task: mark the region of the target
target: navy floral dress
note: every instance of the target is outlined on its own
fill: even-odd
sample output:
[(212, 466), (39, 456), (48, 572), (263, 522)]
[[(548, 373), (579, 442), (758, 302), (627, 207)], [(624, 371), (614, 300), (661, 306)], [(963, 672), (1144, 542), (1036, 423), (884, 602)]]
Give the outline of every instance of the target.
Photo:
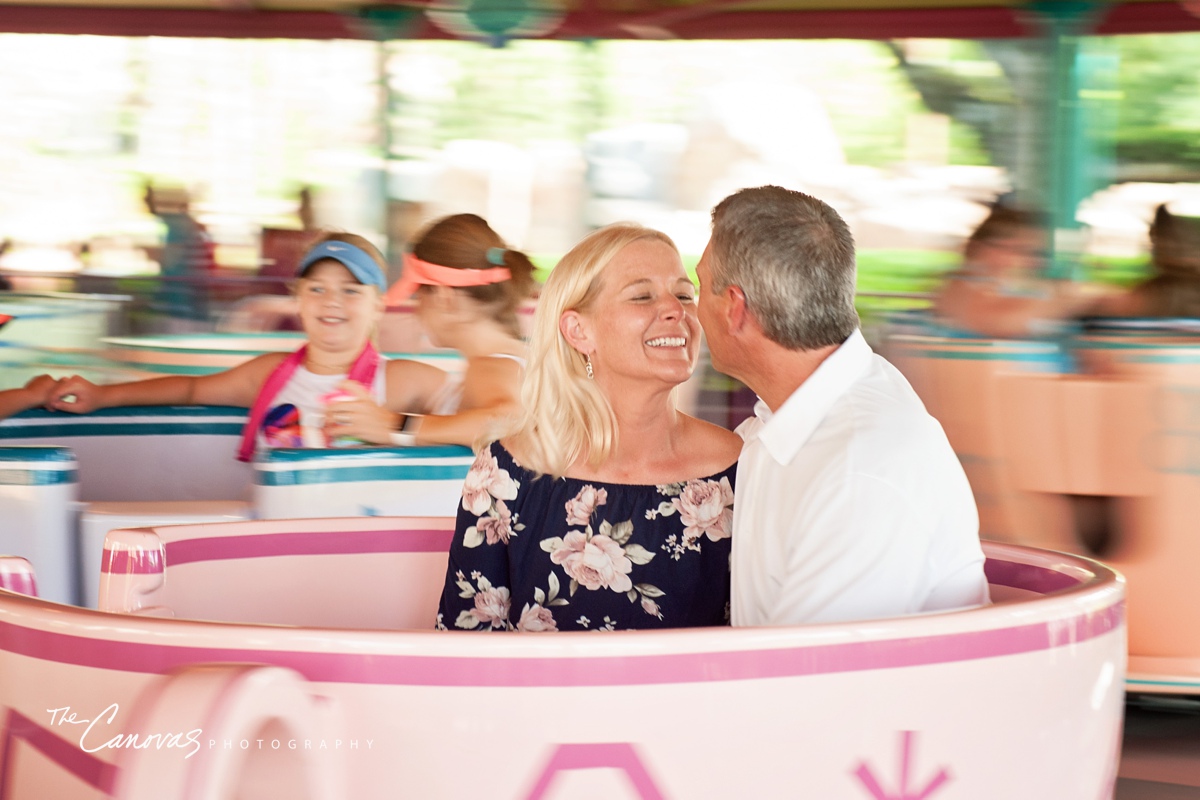
[(658, 486), (616, 484), (567, 478), (538, 477), (517, 464), (499, 443), (480, 453), (467, 476), (438, 617), (439, 629), (472, 630), (568, 631), (709, 626), (728, 624), (732, 509), (736, 463), (715, 476)]

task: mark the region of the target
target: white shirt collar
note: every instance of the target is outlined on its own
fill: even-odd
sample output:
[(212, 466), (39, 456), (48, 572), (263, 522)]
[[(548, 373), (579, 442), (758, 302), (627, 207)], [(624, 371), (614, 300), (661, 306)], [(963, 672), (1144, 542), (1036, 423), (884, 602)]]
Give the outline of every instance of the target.
[(760, 398), (755, 406), (755, 413), (761, 423), (756, 435), (769, 454), (780, 464), (789, 464), (836, 403), (869, 369), (873, 352), (858, 329), (823, 361), (817, 368), (788, 398), (774, 414)]

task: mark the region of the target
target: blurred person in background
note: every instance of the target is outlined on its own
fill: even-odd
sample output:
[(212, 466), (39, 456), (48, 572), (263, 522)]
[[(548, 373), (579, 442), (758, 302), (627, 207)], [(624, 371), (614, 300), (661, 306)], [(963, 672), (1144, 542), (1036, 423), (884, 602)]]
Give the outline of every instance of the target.
[(315, 206), (314, 192), (311, 186), (305, 185), (299, 189), (297, 196), (297, 217), (300, 224), (301, 230), (310, 232), (318, 229)]
[(161, 221), (165, 228), (163, 244), (159, 247), (148, 248), (148, 252), (159, 264), (163, 280), (155, 294), (153, 305), (157, 310), (174, 318), (207, 322), (209, 315), (207, 281), (211, 278), (216, 268), (214, 245), (206, 227), (191, 214), (188, 192), (180, 187), (157, 187), (148, 183), (145, 188), (144, 199), (147, 209)]
[[(11, 250), (12, 244), (11, 239), (5, 238), (0, 243), (0, 259)], [(13, 285), (10, 279), (0, 274), (0, 291), (9, 291), (13, 290)]]
[[(456, 214), (437, 220), (417, 236), (411, 253), (405, 255), (403, 275), (386, 294), (387, 304), (396, 304), (414, 295), (417, 319), (435, 347), (454, 349), (467, 360), (462, 375), (451, 375), (432, 403), (430, 414), (410, 419), (403, 432), (409, 445), (464, 444), (472, 446), (494, 439), (519, 414), (522, 373), (527, 349), (521, 335), (516, 310), (534, 290), (534, 265), (524, 253), (510, 248), (482, 217), (472, 214)], [(362, 404), (345, 406), (351, 416), (350, 431), (355, 431), (360, 412), (365, 423), (372, 417), (368, 398), (350, 386)]]
[(1094, 313), (1101, 303), (1105, 293), (1093, 286), (1069, 281), (1050, 280), (1040, 274), (1047, 261), (1048, 235), (1042, 218), (1032, 211), (997, 205), (966, 241), (961, 267), (947, 276), (934, 301), (934, 310), (941, 321), (963, 332), (994, 338), (1026, 338), (1052, 335), (1060, 331), (1066, 321)]
[(741, 440), (732, 432), (678, 411), (675, 391), (695, 369), (700, 337), (692, 286), (673, 242), (665, 234), (633, 224), (616, 224), (591, 233), (562, 258), (546, 282), (535, 313), (528, 372), (521, 392), (526, 414), (515, 432), (480, 453), (466, 478), (438, 618), (439, 629), (510, 631), (612, 630), (723, 625), (727, 622), (733, 482)]
[(266, 447), (319, 447), (342, 443), (390, 444), (397, 436), (409, 412), (427, 412), (446, 383), (446, 372), (420, 362), (382, 358), (371, 342), (384, 312), (384, 257), (365, 239), (350, 233), (326, 233), (305, 255), (297, 269), (296, 297), (307, 343), (294, 353), (269, 353), (253, 358), (229, 370), (205, 376), (173, 376), (98, 386), (76, 375), (62, 380), (52, 389), (45, 404), (51, 409), (79, 413), (112, 406), (197, 404), (238, 406), (251, 408), (238, 457), (248, 461), (256, 449)]
[(239, 317), (235, 323), (239, 329), (262, 330), (296, 330), (293, 305), (272, 297), (262, 297), (263, 294), (285, 296), (290, 294), (288, 284), (307, 248), (318, 233), (315, 194), (311, 186), (300, 186), (297, 194), (296, 217), (300, 227), (286, 227), (264, 226), (260, 232), (260, 261), (257, 275), (265, 280), (254, 290), (260, 295), (247, 299), (236, 309)]
[(1126, 295), (1114, 298), (1104, 306), (1103, 311), (1112, 316), (1175, 318), (1200, 318), (1200, 218), (1179, 216), (1171, 213), (1164, 204), (1157, 207), (1149, 232), (1151, 248), (1151, 277), (1131, 289)]

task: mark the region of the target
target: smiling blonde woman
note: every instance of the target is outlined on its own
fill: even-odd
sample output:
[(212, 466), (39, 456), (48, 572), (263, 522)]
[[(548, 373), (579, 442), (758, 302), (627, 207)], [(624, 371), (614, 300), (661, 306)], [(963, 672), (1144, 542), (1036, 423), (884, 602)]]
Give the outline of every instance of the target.
[(673, 243), (663, 233), (622, 223), (599, 230), (583, 240), (560, 261), (544, 287), (535, 316), (528, 369), (522, 393), (526, 416), (512, 434), (481, 452), (466, 479), (439, 617), (439, 628), (467, 630), (601, 630), (722, 625), (728, 621), (730, 533), (736, 460), (742, 442), (736, 434), (680, 412), (675, 405), (676, 389), (695, 369), (700, 335), (692, 286)]

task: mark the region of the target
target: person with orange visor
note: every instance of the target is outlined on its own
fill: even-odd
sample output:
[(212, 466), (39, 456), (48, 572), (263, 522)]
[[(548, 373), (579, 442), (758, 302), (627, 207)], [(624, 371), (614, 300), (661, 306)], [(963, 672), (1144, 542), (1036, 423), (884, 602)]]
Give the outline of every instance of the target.
[(391, 306), (413, 297), (419, 321), (434, 346), (456, 350), (467, 360), (461, 378), (452, 377), (432, 402), (433, 412), (406, 425), (396, 443), (415, 444), (477, 444), (497, 437), (520, 413), (519, 393), (525, 361), (525, 347), (518, 319), (518, 309), (534, 289), (533, 264), (525, 254), (507, 247), (502, 239), (479, 215), (457, 214), (435, 221), (419, 236), (405, 260), (403, 274), (385, 296)]

